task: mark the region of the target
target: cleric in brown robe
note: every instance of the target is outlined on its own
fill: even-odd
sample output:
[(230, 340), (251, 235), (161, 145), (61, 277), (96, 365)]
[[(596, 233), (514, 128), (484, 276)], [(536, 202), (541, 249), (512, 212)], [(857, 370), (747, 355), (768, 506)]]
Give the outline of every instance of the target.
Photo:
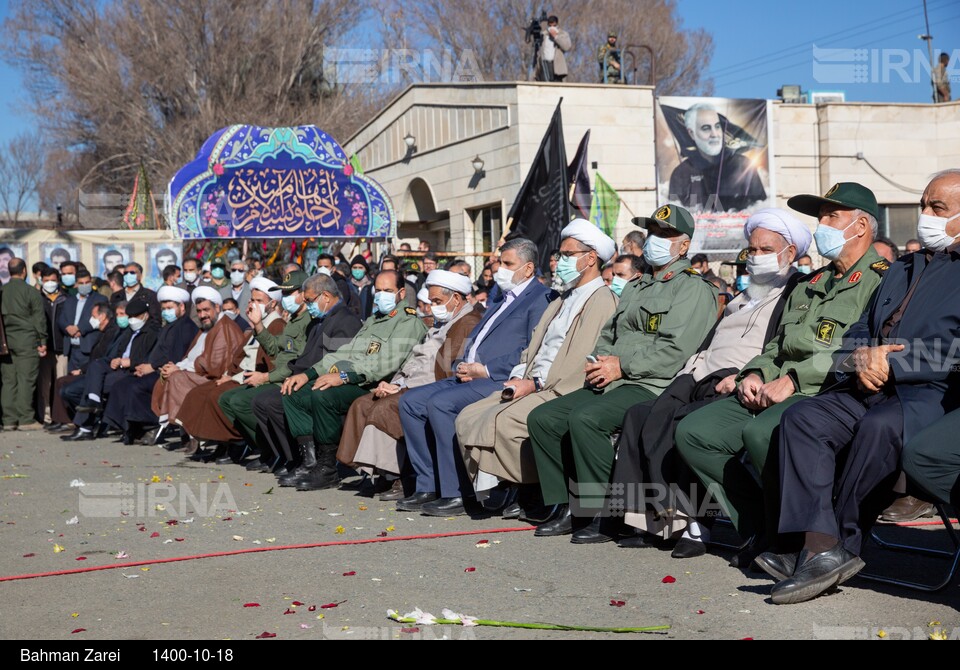
[[(218, 403), (219, 397), (226, 392), (241, 385), (254, 372), (264, 373), (273, 370), (273, 362), (266, 354), (255, 337), (250, 336), (243, 348), (243, 358), (239, 365), (239, 370), (231, 374), (225, 373), (218, 379), (206, 382), (190, 390), (184, 399), (175, 421), (192, 437), (200, 440), (224, 443), (241, 440), (242, 436), (236, 430), (232, 421), (224, 415)], [(263, 324), (272, 335), (279, 336), (283, 331), (285, 324), (276, 307), (282, 295), (279, 286), (269, 279), (258, 277), (250, 282), (251, 294), (250, 309), (260, 310), (263, 316)]]
[(160, 370), (160, 379), (154, 387), (151, 408), (162, 422), (175, 422), (184, 399), (189, 391), (205, 382), (218, 379), (226, 373), (238, 370), (243, 353), (244, 334), (232, 319), (224, 318), (221, 311), (223, 299), (220, 294), (209, 287), (197, 287), (191, 296), (200, 324), (200, 330), (189, 347), (185, 358), (176, 363), (169, 363)]

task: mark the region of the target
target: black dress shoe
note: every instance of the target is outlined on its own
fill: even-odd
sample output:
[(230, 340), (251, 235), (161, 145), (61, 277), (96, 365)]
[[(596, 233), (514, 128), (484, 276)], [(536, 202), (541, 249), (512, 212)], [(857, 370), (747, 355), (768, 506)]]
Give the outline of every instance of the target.
[(622, 548), (637, 549), (644, 549), (657, 547), (658, 543), (655, 536), (640, 530), (635, 530), (633, 534), (620, 538), (617, 542), (618, 547)]
[(218, 465), (222, 465), (231, 464), (235, 461), (229, 456), (221, 456), (223, 457), (216, 458), (214, 462)]
[(771, 551), (762, 553), (755, 559), (755, 563), (759, 568), (779, 582), (789, 579), (795, 572), (799, 552), (783, 554), (778, 554)]
[(81, 429), (77, 428), (71, 435), (60, 436), (60, 440), (68, 442), (81, 441), (91, 441), (96, 439), (93, 431), (89, 430), (83, 431)]
[(423, 504), (420, 509), (420, 513), (427, 516), (440, 517), (457, 516), (466, 514), (462, 497), (455, 497), (453, 498), (440, 498), (434, 501), (428, 502)]
[(60, 431), (64, 426), (64, 424), (57, 422), (52, 422), (44, 425), (44, 430), (51, 433)]
[(570, 509), (569, 505), (564, 504), (559, 506), (555, 517), (549, 521), (538, 526), (537, 527), (534, 534), (538, 537), (551, 537), (569, 534), (574, 531), (574, 517)]
[(616, 541), (623, 529), (623, 522), (621, 518), (607, 517), (596, 515), (588, 526), (574, 532), (570, 543), (577, 544), (596, 544)]
[(691, 538), (681, 537), (671, 553), (672, 558), (682, 559), (693, 558), (706, 555), (706, 545), (703, 541), (695, 540)]
[(524, 522), (539, 525), (551, 520), (557, 513), (560, 506), (554, 505), (549, 506), (541, 504), (540, 505), (528, 506), (521, 503), (521, 511), (518, 519)]
[(401, 501), (405, 496), (402, 481), (403, 480), (397, 479), (393, 481), (391, 488), (379, 496), (379, 500), (382, 502)]
[(514, 519), (519, 519), (522, 510), (521, 506), (519, 502), (515, 502), (503, 509), (501, 514), (502, 518), (511, 520)]
[(743, 549), (732, 557), (729, 562), (730, 567), (748, 570), (752, 569), (755, 563), (755, 559), (761, 554), (769, 550), (770, 546), (766, 539), (762, 537), (756, 539)]
[(121, 443), (126, 446), (129, 446), (134, 444), (135, 439), (133, 435), (129, 430), (125, 430), (121, 437)]
[(397, 502), (396, 507), (397, 511), (414, 512), (418, 512), (425, 503), (432, 502), (438, 499), (436, 493), (422, 493), (418, 492)]
[(839, 543), (830, 550), (812, 555), (805, 548), (799, 555), (796, 569), (791, 577), (775, 585), (771, 592), (772, 601), (776, 604), (793, 604), (808, 601), (843, 583), (858, 573), (865, 565), (862, 559), (845, 550)]
[(263, 463), (259, 458), (255, 458), (245, 464), (245, 469), (248, 471), (259, 471)]

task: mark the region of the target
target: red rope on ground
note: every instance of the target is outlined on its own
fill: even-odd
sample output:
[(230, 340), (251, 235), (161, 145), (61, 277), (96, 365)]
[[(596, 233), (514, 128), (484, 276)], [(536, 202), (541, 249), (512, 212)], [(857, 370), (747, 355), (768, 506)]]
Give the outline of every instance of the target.
[(375, 543), (433, 539), (502, 533), (530, 531), (536, 529), (532, 526), (517, 528), (505, 528), (486, 530), (465, 531), (425, 535), (384, 537), (356, 540), (251, 548), (197, 555), (166, 558), (134, 562), (129, 562), (42, 573), (6, 576), (0, 578), (1, 582), (87, 573), (104, 570), (119, 569), (210, 558), (223, 557), (271, 551), (371, 544)]

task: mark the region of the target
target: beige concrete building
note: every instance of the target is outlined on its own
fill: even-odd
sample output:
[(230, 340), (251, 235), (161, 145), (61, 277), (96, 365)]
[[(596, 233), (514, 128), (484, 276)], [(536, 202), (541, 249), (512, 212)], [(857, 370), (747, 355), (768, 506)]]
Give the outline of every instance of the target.
[[(654, 94), (651, 87), (521, 83), (425, 84), (410, 86), (344, 144), (348, 153), (357, 152), (365, 171), (381, 183), (393, 199), (399, 221), (398, 241), (429, 240), (435, 248), (474, 255), (490, 251), (502, 233), (505, 218), (533, 159), (556, 104), (561, 98), (566, 149), (570, 161), (584, 132), (591, 130), (589, 159), (624, 199), (616, 231), (620, 238), (631, 229), (632, 214), (645, 215), (657, 208), (654, 124)], [(778, 207), (796, 193), (823, 193), (837, 181), (859, 181), (875, 191), (882, 206), (882, 229), (901, 245), (914, 235), (920, 192), (933, 172), (960, 165), (960, 102), (941, 104), (833, 103), (818, 105), (774, 104), (771, 139)]]

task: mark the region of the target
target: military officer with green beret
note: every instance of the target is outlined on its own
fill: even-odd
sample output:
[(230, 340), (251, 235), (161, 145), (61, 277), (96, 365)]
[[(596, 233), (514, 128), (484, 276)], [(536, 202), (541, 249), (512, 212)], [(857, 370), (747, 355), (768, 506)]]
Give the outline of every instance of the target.
[(618, 37), (616, 32), (610, 32), (605, 43), (599, 48), (597, 58), (600, 70), (600, 83), (615, 84), (620, 84), (624, 83), (621, 69), (620, 54), (620, 50), (617, 45), (617, 41)]
[[(308, 329), (313, 322), (306, 303), (302, 298), (302, 285), (309, 277), (304, 271), (294, 271), (285, 275), (280, 287), (283, 295), (281, 303), (284, 310), (291, 316), (280, 335), (274, 335), (262, 324), (266, 314), (247, 314), (254, 328), (255, 336), (263, 351), (275, 363), (265, 382), (255, 384), (250, 380), (246, 383), (221, 395), (218, 402), (225, 416), (230, 419), (249, 445), (257, 444), (256, 418), (252, 409), (252, 403), (255, 397), (269, 389), (270, 384), (280, 384), (289, 373), (288, 364), (299, 357), (307, 341)], [(270, 465), (262, 464), (269, 471)]]
[[(652, 217), (634, 220), (650, 232), (642, 254), (653, 270), (625, 286), (618, 308), (603, 329), (594, 352), (586, 364), (586, 387), (540, 406), (528, 415), (528, 428), (545, 505), (559, 505), (553, 518), (536, 529), (537, 536), (564, 535), (588, 524), (604, 505), (604, 495), (614, 462), (614, 450), (609, 437), (621, 427), (625, 413), (631, 406), (657, 397), (699, 347), (717, 321), (717, 289), (692, 269), (687, 257), (695, 225), (692, 215), (685, 209), (671, 205), (659, 208)], [(568, 495), (567, 480), (577, 482)]]
[(4, 430), (33, 430), (42, 427), (36, 420), (33, 403), (39, 371), (40, 357), (53, 354), (47, 352), (47, 323), (44, 304), (39, 292), (26, 284), (27, 268), (23, 259), (15, 258), (9, 261), (10, 281), (0, 289), (0, 317), (3, 321), (8, 353), (0, 358), (0, 375), (2, 382), (0, 393)]
[(402, 366), (410, 355), (413, 347), (422, 341), (428, 330), (413, 308), (402, 305), (406, 291), (404, 278), (398, 271), (381, 271), (376, 278), (374, 299), (375, 311), (352, 340), (334, 352), (329, 353), (304, 373), (290, 377), (282, 387), (284, 413), (289, 431), (305, 454), (312, 450), (316, 455), (316, 463), (302, 474), (296, 483), (298, 490), (319, 490), (335, 487), (339, 482), (336, 465), (336, 456), (341, 434), (343, 420), (354, 400), (366, 394), (381, 381), (391, 378)]
[[(873, 192), (857, 183), (840, 183), (831, 188), (825, 196), (797, 195), (787, 201), (791, 208), (820, 220), (814, 236), (820, 254), (831, 263), (800, 283), (789, 297), (778, 332), (761, 353), (743, 368), (737, 378), (738, 394), (692, 413), (679, 423), (676, 435), (677, 449), (712, 495), (716, 495), (743, 539), (757, 537), (756, 543), (731, 563), (744, 568), (758, 551), (775, 538), (779, 514), (779, 473), (776, 452), (781, 416), (791, 405), (831, 387), (836, 382), (831, 374), (832, 358), (848, 328), (859, 320), (888, 266), (872, 247), (877, 231), (878, 206)], [(762, 487), (739, 459), (745, 449), (761, 478)]]

